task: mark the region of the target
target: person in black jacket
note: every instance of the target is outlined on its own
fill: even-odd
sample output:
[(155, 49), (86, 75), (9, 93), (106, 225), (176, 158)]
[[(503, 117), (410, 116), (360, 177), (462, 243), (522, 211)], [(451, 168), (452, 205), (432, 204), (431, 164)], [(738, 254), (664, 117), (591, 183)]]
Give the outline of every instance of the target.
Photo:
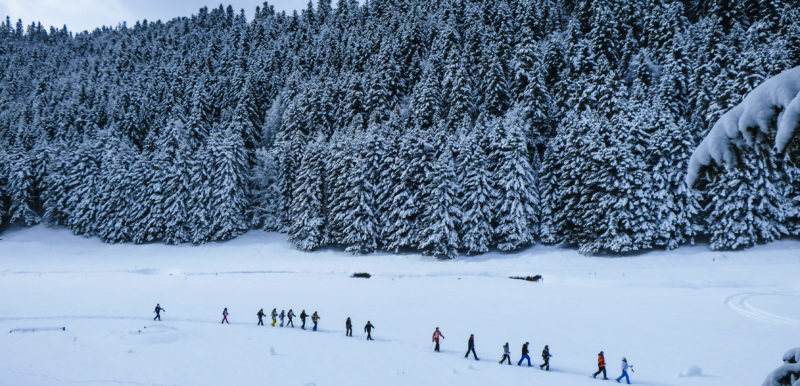
[(305, 329), (305, 325), (306, 319), (308, 315), (306, 313), (304, 309), (301, 312), (300, 316), (301, 320), (301, 329)]
[(521, 366), (522, 363), (526, 358), (528, 362), (528, 367), (532, 367), (531, 361), (529, 355), (528, 356), (529, 351), (528, 348), (529, 342), (525, 342), (522, 347), (522, 356), (519, 362), (518, 361), (518, 366)]
[(372, 322), (368, 321), (364, 328), (364, 330), (367, 334), (367, 340), (374, 340), (371, 336), (371, 330), (376, 327), (370, 323)]
[(473, 355), (475, 360), (479, 360), (476, 354), (474, 346), (474, 334), (471, 334), (468, 341), (468, 349), (465, 355), (466, 359), (471, 351)]
[(160, 314), (163, 310), (165, 313), (165, 310), (159, 305), (161, 304), (157, 304), (154, 311), (156, 315), (153, 320), (155, 321), (156, 320), (161, 321)]
[(348, 336), (352, 337), (352, 322), (350, 317), (349, 316), (346, 320), (346, 336)]
[(549, 350), (549, 346), (545, 345), (543, 350), (542, 353), (542, 357), (544, 361), (544, 363), (540, 365), (540, 369), (545, 369), (543, 370), (549, 371), (549, 358), (553, 355), (550, 355)]
[(257, 325), (263, 326), (263, 318), (265, 315), (263, 309), (264, 308), (260, 309), (258, 313), (257, 312), (258, 321)]

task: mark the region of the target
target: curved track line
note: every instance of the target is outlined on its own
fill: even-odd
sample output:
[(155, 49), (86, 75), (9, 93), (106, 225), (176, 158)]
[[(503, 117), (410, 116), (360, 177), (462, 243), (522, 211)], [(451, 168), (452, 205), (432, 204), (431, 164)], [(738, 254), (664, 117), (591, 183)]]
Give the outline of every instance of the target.
[(786, 325), (800, 327), (800, 321), (787, 317), (768, 312), (754, 306), (749, 303), (749, 299), (754, 296), (777, 295), (785, 295), (778, 292), (765, 293), (751, 292), (745, 292), (732, 295), (725, 299), (726, 306), (743, 316), (765, 324), (782, 325)]

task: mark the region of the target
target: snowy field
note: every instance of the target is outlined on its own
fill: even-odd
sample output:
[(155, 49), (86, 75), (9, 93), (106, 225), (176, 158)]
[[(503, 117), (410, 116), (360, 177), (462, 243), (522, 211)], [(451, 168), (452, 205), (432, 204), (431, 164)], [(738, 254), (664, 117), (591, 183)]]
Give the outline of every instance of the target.
[[(584, 257), (571, 250), (539, 246), (514, 254), (495, 253), (443, 262), (415, 254), (355, 256), (332, 250), (304, 253), (293, 249), (282, 234), (251, 232), (233, 241), (202, 246), (111, 245), (73, 235), (65, 230), (40, 226), (28, 229), (11, 229), (0, 235), (0, 384), (7, 385), (466, 385), (593, 385), (614, 383), (622, 355), (633, 364), (632, 383), (643, 385), (760, 385), (768, 373), (780, 365), (781, 354), (800, 343), (800, 240), (786, 240), (740, 252), (710, 252), (706, 245), (620, 258)], [(320, 313), (320, 332), (256, 325), (256, 313), (261, 307)], [(599, 350), (605, 350), (610, 381), (591, 380)], [(534, 368), (516, 367), (522, 342), (530, 341)], [(475, 333), (478, 362), (463, 358), (469, 333)], [(553, 355), (550, 373), (538, 369), (544, 344), (548, 344)], [(431, 334), (438, 325), (445, 336), (440, 354), (432, 351)], [(497, 364), (505, 341), (510, 342), (513, 366)], [(365, 342), (361, 330), (368, 319), (376, 326), (375, 341)], [(510, 280), (507, 276), (542, 274), (543, 283)], [(354, 319), (354, 338), (344, 337), (344, 321), (348, 315)], [(157, 302), (165, 308), (162, 322), (154, 322), (152, 311)], [(231, 325), (219, 325), (221, 308), (229, 307)], [(694, 364), (703, 370), (701, 376), (680, 376)], [(372, 279), (350, 279), (352, 272), (373, 273)], [(10, 331), (16, 329), (63, 327), (67, 330)]]

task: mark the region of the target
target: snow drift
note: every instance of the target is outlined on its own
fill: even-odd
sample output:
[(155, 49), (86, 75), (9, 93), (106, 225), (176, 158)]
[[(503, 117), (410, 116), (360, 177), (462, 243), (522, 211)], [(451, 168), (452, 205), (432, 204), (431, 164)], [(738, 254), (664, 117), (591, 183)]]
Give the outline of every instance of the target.
[(775, 136), (775, 151), (782, 152), (790, 141), (800, 122), (800, 67), (795, 67), (768, 79), (749, 93), (740, 104), (722, 115), (695, 150), (690, 158), (686, 180), (691, 187), (697, 179), (701, 168), (708, 165), (712, 162), (733, 164), (737, 163), (732, 145), (741, 133), (747, 146), (754, 143), (752, 128), (758, 128), (761, 135), (769, 132), (772, 120), (777, 116), (778, 120)]

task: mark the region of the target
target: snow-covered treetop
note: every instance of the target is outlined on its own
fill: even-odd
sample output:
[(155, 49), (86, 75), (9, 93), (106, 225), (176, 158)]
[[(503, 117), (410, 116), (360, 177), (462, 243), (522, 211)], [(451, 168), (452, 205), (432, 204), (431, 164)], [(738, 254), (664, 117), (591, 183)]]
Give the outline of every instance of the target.
[(794, 348), (787, 351), (783, 356), (783, 361), (787, 363), (800, 363), (800, 347), (796, 348)]
[(800, 67), (795, 67), (766, 80), (747, 95), (742, 102), (721, 116), (714, 125), (711, 130), (694, 151), (689, 162), (686, 180), (690, 186), (694, 184), (698, 177), (700, 169), (712, 162), (734, 164), (736, 159), (732, 144), (741, 145), (735, 141), (741, 134), (747, 146), (754, 143), (754, 133), (751, 129), (758, 128), (757, 136), (768, 133), (773, 119), (778, 115), (777, 131), (775, 135), (775, 151), (780, 152), (785, 149), (800, 124)]
[(785, 386), (787, 385), (796, 386), (800, 385), (800, 348), (794, 348), (787, 351), (783, 356), (784, 364), (779, 367), (770, 373), (762, 384), (762, 386)]

